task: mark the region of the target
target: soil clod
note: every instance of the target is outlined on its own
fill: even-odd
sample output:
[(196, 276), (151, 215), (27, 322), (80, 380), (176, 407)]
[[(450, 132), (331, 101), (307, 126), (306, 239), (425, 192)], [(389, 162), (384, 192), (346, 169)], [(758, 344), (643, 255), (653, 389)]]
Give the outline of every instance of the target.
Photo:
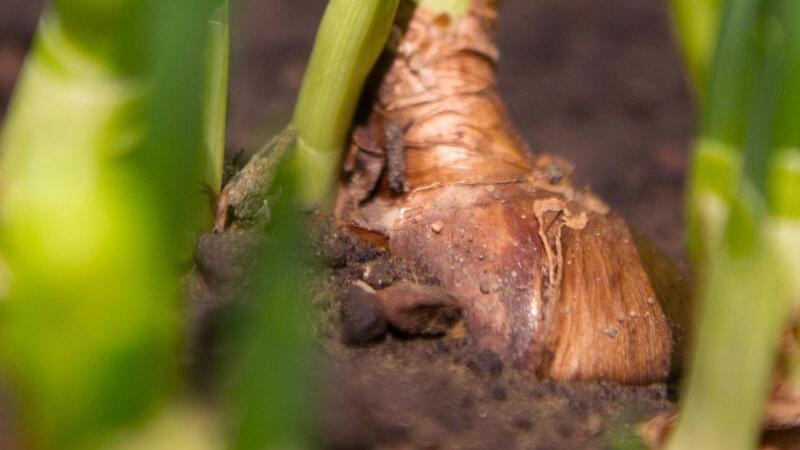
[(387, 323), (374, 291), (368, 285), (356, 281), (341, 298), (341, 334), (342, 340), (346, 345), (361, 346), (376, 342), (384, 337), (388, 328)]
[(455, 298), (440, 287), (422, 285), (406, 281), (402, 281), (378, 292), (377, 296), (390, 324), (403, 333), (410, 335), (432, 336), (446, 334), (461, 318), (462, 314)]
[(467, 367), (474, 372), (479, 375), (492, 378), (496, 378), (503, 374), (504, 367), (503, 363), (498, 355), (494, 352), (490, 350), (483, 350), (467, 363)]

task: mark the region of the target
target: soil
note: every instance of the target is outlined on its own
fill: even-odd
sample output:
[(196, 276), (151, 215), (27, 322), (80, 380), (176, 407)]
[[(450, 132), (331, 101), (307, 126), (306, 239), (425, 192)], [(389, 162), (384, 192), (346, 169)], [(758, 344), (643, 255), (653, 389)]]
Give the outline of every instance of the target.
[[(598, 449), (625, 439), (642, 416), (674, 409), (667, 384), (634, 387), (609, 384), (570, 384), (539, 380), (502, 362), (497, 355), (477, 349), (458, 326), (442, 334), (414, 338), (392, 328), (368, 295), (352, 291), (357, 279), (377, 289), (406, 280), (432, 287), (437, 282), (343, 231), (325, 225), (317, 230), (317, 249), (328, 263), (316, 303), (322, 313), (319, 332), (328, 362), (325, 393), (318, 404), (320, 439), (327, 448), (455, 448)], [(578, 181), (587, 184), (633, 225), (680, 263), (687, 262), (682, 243), (682, 187), (694, 114), (668, 23), (667, 2), (652, 0), (505, 0), (500, 31), (500, 87), (519, 130), (532, 150), (556, 153), (576, 163)], [(228, 154), (233, 159), (256, 148), (284, 124), (289, 115), (318, 20), (326, 2), (320, 0), (242, 0), (236, 15)], [(42, 3), (36, 0), (0, 0), (0, 111), (2, 115)], [(208, 262), (203, 275), (223, 284), (241, 274), (228, 260), (238, 258), (238, 239), (227, 236), (208, 237), (199, 259)]]
[[(479, 349), (459, 325), (435, 335), (408, 334), (398, 330), (394, 318), (385, 316), (368, 293), (353, 284), (364, 283), (375, 289), (401, 285), (406, 280), (435, 290), (438, 280), (407, 266), (345, 231), (338, 230), (316, 243), (316, 248), (329, 262), (318, 302), (323, 303), (327, 324), (319, 332), (325, 344), (329, 370), (321, 405), (321, 438), (327, 448), (346, 449), (360, 448), (559, 449), (600, 449), (630, 438), (633, 425), (648, 415), (674, 409), (667, 384), (643, 386), (623, 386), (610, 383), (563, 383), (541, 380), (505, 362), (494, 352)], [(384, 318), (389, 326), (369, 326)]]

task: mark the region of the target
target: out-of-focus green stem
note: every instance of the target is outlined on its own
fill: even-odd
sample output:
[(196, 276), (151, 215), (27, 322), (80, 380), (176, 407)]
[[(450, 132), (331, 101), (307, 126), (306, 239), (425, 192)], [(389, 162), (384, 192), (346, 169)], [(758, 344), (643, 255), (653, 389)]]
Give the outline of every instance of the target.
[(690, 202), (693, 209), (692, 247), (697, 265), (698, 309), (690, 371), (682, 397), (680, 420), (667, 449), (749, 450), (757, 447), (763, 410), (772, 381), (779, 339), (787, 324), (793, 298), (798, 294), (800, 229), (789, 213), (773, 214), (782, 209), (792, 210), (781, 197), (792, 184), (777, 176), (787, 163), (781, 159), (792, 151), (800, 125), (797, 105), (792, 105), (797, 62), (795, 35), (800, 16), (791, 14), (798, 6), (794, 0), (777, 0), (769, 3), (756, 0), (730, 0), (727, 6), (704, 113), (703, 137), (695, 155)]
[(131, 155), (131, 163), (149, 179), (148, 185), (159, 209), (160, 219), (167, 225), (162, 235), (166, 248), (178, 248), (177, 258), (185, 258), (195, 243), (192, 232), (208, 224), (208, 198), (204, 180), (204, 168), (208, 161), (204, 154), (205, 121), (208, 101), (204, 94), (207, 85), (209, 46), (209, 20), (225, 0), (174, 0), (170, 1), (146, 0), (155, 14), (151, 48), (149, 52), (152, 69), (153, 86), (145, 113), (151, 126), (147, 138), (138, 151)]
[(729, 148), (726, 144), (716, 140), (700, 137), (695, 144), (693, 162), (689, 175), (688, 222), (688, 237), (689, 249), (696, 263), (700, 262), (720, 239), (729, 213), (728, 203), (736, 196), (743, 163), (738, 150)]
[[(310, 321), (311, 292), (308, 265), (308, 249), (303, 238), (305, 227), (295, 200), (295, 192), (299, 183), (290, 166), (282, 165), (276, 175), (270, 221), (268, 225), (269, 240), (259, 253), (250, 277), (255, 281), (246, 296), (237, 303), (229, 320), (231, 371), (226, 394), (231, 435), (230, 448), (236, 450), (254, 450), (292, 448), (301, 449), (311, 448), (310, 429), (312, 409), (309, 396), (314, 371), (310, 364), (312, 355)], [(270, 151), (282, 152), (292, 144), (290, 130), (272, 141)]]
[(388, 39), (399, 0), (331, 0), (320, 25), (314, 47), (302, 85), (292, 122), (293, 127), (297, 133), (297, 141), (293, 157), (293, 164), (302, 182), (298, 194), (301, 202), (307, 205), (320, 205), (329, 201), (339, 168), (339, 163), (359, 98), (366, 79)]
[(791, 218), (795, 220), (800, 220), (800, 184), (800, 147), (785, 147), (779, 150), (773, 159), (768, 182), (770, 207), (776, 216)]
[(685, 60), (691, 80), (697, 92), (701, 95), (705, 90), (709, 69), (716, 46), (720, 12), (722, 0), (672, 0), (672, 14), (678, 37), (681, 42)]
[[(702, 275), (694, 345), (688, 381), (684, 386), (678, 425), (667, 448), (671, 450), (751, 450), (756, 448), (760, 434), (761, 416), (771, 384), (778, 342), (790, 309), (788, 278), (777, 252), (776, 244), (749, 211), (753, 206), (737, 205), (729, 223), (740, 231), (727, 230), (732, 239), (725, 239), (719, 249), (711, 254), (707, 269)], [(730, 245), (737, 238), (752, 244), (743, 250), (740, 245)]]
[(144, 417), (161, 400), (173, 381), (179, 332), (177, 325), (178, 239), (190, 225), (201, 180), (202, 110), (198, 96), (203, 84), (204, 42), (210, 5), (207, 1), (105, 0), (57, 0), (47, 9), (19, 81), (3, 131), (0, 170), (0, 248), (9, 271), (9, 293), (0, 304), (0, 358), (5, 376), (19, 398), (27, 448), (68, 450), (101, 447), (114, 430)]
[(720, 30), (719, 40), (714, 58), (708, 85), (708, 94), (703, 103), (703, 113), (701, 134), (705, 137), (712, 138), (728, 145), (731, 150), (744, 150), (744, 144), (746, 140), (748, 113), (759, 71), (761, 67), (758, 34), (754, 32), (761, 15), (762, 0), (728, 0), (724, 9)]
[[(775, 153), (769, 163), (766, 192), (770, 211), (775, 217), (773, 228), (773, 233), (780, 245), (785, 264), (792, 272), (791, 277), (794, 301), (800, 306), (800, 59), (800, 1), (784, 1), (779, 3), (777, 17), (784, 23), (785, 41), (784, 63), (780, 87), (781, 91), (775, 121)], [(789, 382), (800, 392), (800, 353), (795, 353), (787, 365)], [(800, 330), (796, 330), (796, 339), (800, 343)], [(795, 311), (800, 310), (797, 305)]]
[(783, 28), (785, 45), (784, 62), (781, 73), (779, 103), (775, 117), (775, 143), (776, 153), (773, 157), (768, 171), (769, 175), (767, 190), (767, 196), (771, 212), (779, 217), (800, 220), (800, 157), (800, 2), (782, 1), (778, 11), (778, 17), (784, 24)]
[(689, 180), (688, 223), (689, 249), (696, 261), (702, 258), (713, 235), (718, 234), (725, 215), (725, 204), (736, 196), (743, 167), (748, 129), (747, 124), (760, 64), (757, 36), (753, 31), (760, 17), (761, 0), (729, 0), (725, 5), (720, 25), (720, 33), (707, 88), (707, 95), (702, 101), (703, 106), (700, 135), (697, 142)]
[(205, 139), (207, 156), (206, 171), (206, 183), (217, 194), (221, 188), (225, 149), (226, 120), (228, 99), (230, 37), (229, 24), (229, 4), (226, 0), (218, 7), (209, 23), (209, 59), (208, 64), (209, 70), (206, 82), (206, 114), (205, 118), (206, 134)]
[[(708, 95), (699, 99), (703, 109), (700, 134), (696, 144), (690, 178), (689, 248), (697, 259), (704, 254), (703, 243), (708, 243), (721, 234), (721, 229), (727, 217), (727, 204), (736, 196), (744, 163), (742, 155), (746, 145), (746, 125), (756, 72), (753, 68), (753, 56), (756, 44), (754, 35), (750, 31), (758, 19), (756, 2), (749, 0), (730, 0), (724, 6), (720, 27), (719, 41), (713, 38), (716, 45), (708, 43), (702, 45), (718, 48), (713, 57), (706, 55), (715, 64), (708, 74)], [(694, 24), (708, 20), (703, 11), (709, 11), (711, 4), (707, 1), (699, 6), (698, 18), (684, 20)], [(684, 7), (683, 3), (676, 2), (676, 10)], [(690, 36), (682, 35), (685, 40), (695, 39)]]

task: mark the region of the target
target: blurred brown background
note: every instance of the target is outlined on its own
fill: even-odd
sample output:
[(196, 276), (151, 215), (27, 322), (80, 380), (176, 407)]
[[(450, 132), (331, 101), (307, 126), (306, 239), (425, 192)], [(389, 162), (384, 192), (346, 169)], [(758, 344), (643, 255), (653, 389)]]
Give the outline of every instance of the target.
[[(576, 163), (579, 182), (587, 183), (639, 229), (680, 261), (685, 262), (682, 243), (682, 187), (693, 118), (689, 97), (669, 28), (667, 2), (662, 0), (504, 0), (499, 40), (501, 52), (500, 85), (515, 123), (533, 151), (558, 153)], [(254, 148), (288, 120), (315, 30), (327, 1), (321, 0), (240, 0), (235, 5), (233, 29), (234, 49), (228, 149)], [(43, 3), (39, 0), (0, 0), (0, 116), (3, 114)]]

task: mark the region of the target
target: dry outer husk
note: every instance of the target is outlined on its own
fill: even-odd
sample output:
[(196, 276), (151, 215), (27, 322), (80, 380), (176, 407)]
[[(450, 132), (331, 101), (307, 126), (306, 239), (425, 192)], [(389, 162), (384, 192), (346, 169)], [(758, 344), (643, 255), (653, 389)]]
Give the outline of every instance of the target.
[(495, 68), (498, 56), (492, 41), (497, 12), (491, 0), (475, 0), (465, 18), (454, 18), (405, 2), (401, 7), (398, 29), (378, 75), (375, 93), (366, 101), (347, 156), (335, 210), (338, 220), (386, 245), (390, 252), (434, 275), (460, 302), (468, 331), (483, 346), (540, 375), (562, 380), (612, 380), (625, 383), (648, 383), (668, 378), (683, 335), (686, 288), (680, 273), (655, 250), (633, 234), (623, 220), (590, 191), (574, 187), (569, 163), (548, 155), (530, 156), (513, 130), (496, 89)]

